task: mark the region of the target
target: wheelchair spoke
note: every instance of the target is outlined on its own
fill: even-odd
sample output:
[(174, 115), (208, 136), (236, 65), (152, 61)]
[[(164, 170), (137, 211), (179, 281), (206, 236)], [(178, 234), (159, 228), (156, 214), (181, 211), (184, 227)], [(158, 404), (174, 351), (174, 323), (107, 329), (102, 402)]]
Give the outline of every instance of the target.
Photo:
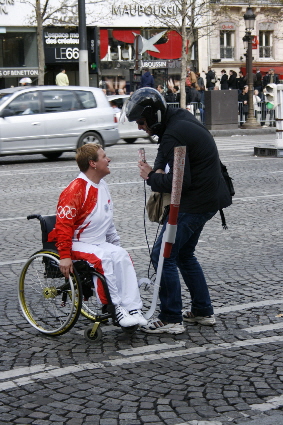
[(24, 315), (30, 324), (41, 332), (52, 335), (58, 335), (63, 333), (70, 329), (76, 321), (80, 313), (81, 303), (81, 293), (79, 284), (75, 277), (70, 277), (68, 282), (60, 272), (58, 256), (43, 251), (38, 253), (31, 257), (25, 265), (20, 276), (19, 287), (19, 301)]

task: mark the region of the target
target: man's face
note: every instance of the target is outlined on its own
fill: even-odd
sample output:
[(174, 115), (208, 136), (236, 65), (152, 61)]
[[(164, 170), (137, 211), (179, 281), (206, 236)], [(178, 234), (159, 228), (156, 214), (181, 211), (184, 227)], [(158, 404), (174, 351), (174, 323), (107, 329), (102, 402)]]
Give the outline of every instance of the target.
[(101, 148), (97, 151), (98, 155), (98, 160), (95, 162), (96, 172), (99, 176), (101, 178), (105, 177), (108, 174), (110, 174), (109, 164), (111, 160), (107, 157), (105, 151)]
[(146, 121), (142, 118), (136, 121), (136, 122), (138, 126), (138, 127), (139, 130), (143, 130), (150, 135), (152, 135), (152, 131), (149, 128), (146, 122)]

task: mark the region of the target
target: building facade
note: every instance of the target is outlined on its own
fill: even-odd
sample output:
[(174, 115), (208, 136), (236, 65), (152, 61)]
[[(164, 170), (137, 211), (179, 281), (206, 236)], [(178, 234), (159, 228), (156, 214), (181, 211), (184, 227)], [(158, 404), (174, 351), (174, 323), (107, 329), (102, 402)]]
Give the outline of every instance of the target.
[[(89, 54), (89, 85), (106, 89), (109, 94), (121, 88), (129, 92), (135, 90), (139, 85), (141, 69), (150, 68), (155, 80), (155, 87), (159, 84), (170, 87), (180, 81), (182, 42), (180, 34), (166, 26), (166, 21), (170, 23), (181, 19), (180, 10), (174, 2), (154, 0), (146, 3), (121, 2), (109, 1), (87, 4), (86, 9), (88, 50)], [(245, 70), (245, 51), (242, 39), (245, 34), (245, 25), (243, 17), (247, 6), (247, 1), (221, 0), (206, 0), (211, 9), (205, 30), (199, 36), (193, 47), (190, 66), (204, 76), (208, 66), (212, 66), (219, 78), (221, 69), (238, 71)], [(24, 0), (3, 0), (0, 9), (0, 88), (16, 86), (22, 77), (30, 77), (35, 85), (37, 83), (38, 67), (35, 10), (35, 0), (28, 2)], [(45, 58), (45, 84), (54, 84), (56, 74), (64, 67), (69, 78), (70, 84), (79, 85), (79, 40), (77, 4), (66, 1), (66, 8), (55, 12), (57, 8), (56, 0), (49, 0), (49, 10), (50, 18), (44, 22), (43, 34)], [(263, 72), (275, 67), (276, 73), (283, 74), (283, 42), (280, 29), (282, 25), (281, 16), (282, 0), (252, 0), (250, 4), (256, 16), (256, 24), (254, 32), (253, 67), (259, 67)]]
[(245, 35), (245, 28), (244, 15), (249, 4), (256, 16), (253, 41), (253, 70), (259, 67), (262, 73), (268, 72), (270, 68), (274, 68), (276, 73), (283, 79), (283, 48), (282, 25), (282, 8), (283, 4), (281, 0), (272, 0), (268, 1), (260, 0), (252, 0), (249, 2), (242, 0), (238, 1), (232, 0), (210, 0), (211, 12), (210, 18), (213, 30), (209, 31), (208, 34), (199, 40), (199, 52), (206, 52), (206, 55), (199, 54), (199, 66), (201, 70), (206, 70), (209, 65), (211, 65), (219, 78), (222, 69), (226, 69), (227, 75), (230, 69), (238, 73), (240, 69), (246, 74), (246, 51), (244, 47), (243, 38)]

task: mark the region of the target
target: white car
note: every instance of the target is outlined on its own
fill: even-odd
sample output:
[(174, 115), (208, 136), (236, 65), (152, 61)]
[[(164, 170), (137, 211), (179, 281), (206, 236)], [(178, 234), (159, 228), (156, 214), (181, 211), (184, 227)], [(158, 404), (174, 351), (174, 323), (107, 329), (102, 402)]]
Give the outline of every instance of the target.
[[(133, 143), (139, 138), (149, 138), (151, 142), (154, 142), (145, 131), (138, 129), (138, 125), (134, 122), (129, 122), (126, 118), (122, 124), (119, 120), (121, 112), (116, 112), (115, 115), (117, 119), (118, 123), (120, 138), (125, 140), (126, 143)], [(131, 95), (110, 95), (106, 98), (108, 98), (109, 102), (113, 100), (117, 103), (117, 106), (121, 111), (124, 103)]]
[(40, 153), (49, 159), (57, 159), (64, 151), (74, 151), (85, 143), (99, 143), (104, 147), (116, 144), (120, 138), (117, 123), (105, 94), (98, 88), (74, 86), (31, 86), (27, 86), (0, 90), (0, 156), (11, 155)]

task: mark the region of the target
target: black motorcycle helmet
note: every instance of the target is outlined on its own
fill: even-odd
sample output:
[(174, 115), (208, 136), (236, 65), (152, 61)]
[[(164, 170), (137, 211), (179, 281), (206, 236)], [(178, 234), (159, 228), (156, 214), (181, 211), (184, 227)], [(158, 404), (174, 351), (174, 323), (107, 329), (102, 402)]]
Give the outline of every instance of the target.
[(150, 130), (155, 134), (161, 128), (162, 124), (161, 124), (164, 117), (167, 109), (167, 105), (165, 100), (163, 96), (156, 90), (152, 88), (148, 87), (144, 87), (139, 89), (132, 94), (129, 99), (126, 105), (125, 110), (125, 114), (129, 122), (130, 121), (135, 121), (140, 120), (144, 118)]

